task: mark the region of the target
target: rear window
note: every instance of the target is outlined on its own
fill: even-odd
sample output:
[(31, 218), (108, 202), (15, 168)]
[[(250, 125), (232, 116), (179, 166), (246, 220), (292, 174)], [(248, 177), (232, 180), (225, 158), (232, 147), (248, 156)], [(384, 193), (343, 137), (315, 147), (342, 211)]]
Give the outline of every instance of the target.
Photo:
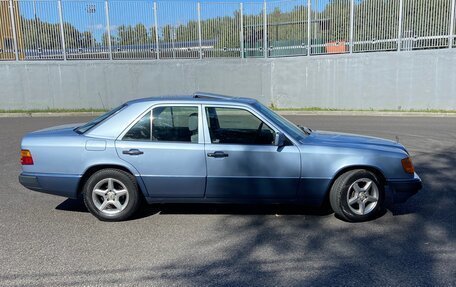
[(82, 134), (86, 132), (112, 116), (120, 111), (128, 105), (126, 104), (124, 104), (104, 114), (85, 124), (81, 126), (76, 128), (75, 131), (76, 132), (80, 134)]

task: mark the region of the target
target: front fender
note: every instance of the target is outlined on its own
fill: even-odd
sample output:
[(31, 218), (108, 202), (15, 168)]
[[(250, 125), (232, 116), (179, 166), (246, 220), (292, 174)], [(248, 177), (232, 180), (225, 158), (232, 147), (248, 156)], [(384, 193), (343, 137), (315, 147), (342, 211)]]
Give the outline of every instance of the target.
[(397, 179), (408, 179), (413, 178), (413, 175), (408, 174), (402, 169), (401, 159), (407, 156), (401, 149), (396, 152), (389, 152), (364, 149), (311, 145), (304, 145), (300, 147), (302, 157), (301, 179), (298, 197), (301, 201), (308, 202), (313, 205), (321, 205), (325, 200), (332, 184), (337, 177), (343, 172), (351, 169), (364, 168), (373, 171), (382, 176), (382, 180), (386, 181)]

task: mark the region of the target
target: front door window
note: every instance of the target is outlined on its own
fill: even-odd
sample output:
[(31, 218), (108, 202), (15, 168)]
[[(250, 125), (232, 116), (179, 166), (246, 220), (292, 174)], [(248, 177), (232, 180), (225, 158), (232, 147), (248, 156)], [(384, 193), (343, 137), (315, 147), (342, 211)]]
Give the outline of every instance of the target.
[(212, 144), (232, 144), (255, 145), (274, 145), (274, 131), (269, 126), (247, 110), (235, 108), (207, 107), (206, 112), (207, 120)]

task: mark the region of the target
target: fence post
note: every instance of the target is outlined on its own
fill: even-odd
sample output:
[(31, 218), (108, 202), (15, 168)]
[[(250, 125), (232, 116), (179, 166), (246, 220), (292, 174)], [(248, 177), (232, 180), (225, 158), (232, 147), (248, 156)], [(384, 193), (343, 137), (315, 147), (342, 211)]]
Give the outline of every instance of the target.
[(354, 0), (351, 0), (350, 7), (350, 33), (349, 38), (350, 36), (349, 43), (349, 53), (352, 54), (353, 52), (353, 46), (354, 28)]
[(160, 59), (159, 42), (159, 37), (158, 33), (159, 31), (158, 27), (157, 10), (157, 2), (154, 2), (153, 4), (154, 13), (154, 17), (155, 33), (156, 51), (156, 55), (157, 59)]
[(308, 27), (307, 32), (308, 36), (307, 43), (307, 56), (310, 56), (311, 54), (311, 0), (308, 0), (307, 3), (307, 23)]
[(452, 0), (451, 7), (451, 16), (450, 21), (449, 38), (449, 48), (451, 48), (453, 47), (454, 35), (454, 30), (455, 12), (455, 0)]
[(243, 4), (241, 1), (240, 6), (240, 50), (241, 58), (243, 58), (245, 57), (244, 52), (244, 30), (243, 13)]
[(61, 45), (63, 57), (63, 60), (66, 61), (67, 59), (66, 49), (65, 40), (64, 29), (63, 20), (62, 5), (61, 0), (58, 0), (57, 5), (58, 3), (58, 10), (60, 27)]
[(402, 39), (402, 30), (403, 6), (403, 0), (400, 0), (399, 17), (399, 22), (398, 27), (399, 25), (398, 32), (398, 38), (397, 42), (398, 48), (397, 46), (397, 51), (401, 51)]
[(263, 50), (264, 58), (267, 58), (268, 56), (268, 50), (267, 27), (267, 3), (265, 0), (263, 3)]
[(201, 59), (203, 58), (202, 47), (202, 38), (201, 21), (201, 3), (199, 2), (197, 2), (197, 6), (198, 24), (198, 28), (199, 46), (199, 58)]
[(111, 37), (110, 23), (109, 8), (108, 0), (105, 0), (105, 9), (107, 30), (108, 44), (109, 56), (109, 60), (113, 60), (112, 50)]
[(13, 37), (14, 48), (15, 58), (16, 61), (19, 61), (17, 37), (15, 21), (14, 12), (13, 0), (9, 0), (9, 4), (11, 21)]

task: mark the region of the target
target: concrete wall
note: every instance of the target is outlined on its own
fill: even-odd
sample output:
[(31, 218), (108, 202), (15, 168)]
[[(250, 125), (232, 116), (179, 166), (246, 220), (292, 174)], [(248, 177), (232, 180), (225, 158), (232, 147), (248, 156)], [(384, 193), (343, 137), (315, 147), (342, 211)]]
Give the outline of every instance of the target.
[(435, 109), (456, 110), (456, 50), (445, 50), (375, 53), (267, 59), (223, 59), (189, 60), (131, 61), (8, 62), (0, 63), (0, 109), (36, 109), (59, 108), (71, 109), (84, 108), (110, 108), (130, 99), (168, 94), (190, 94), (198, 90), (238, 96), (254, 97), (268, 105), (273, 104), (278, 107), (311, 107), (351, 109)]

